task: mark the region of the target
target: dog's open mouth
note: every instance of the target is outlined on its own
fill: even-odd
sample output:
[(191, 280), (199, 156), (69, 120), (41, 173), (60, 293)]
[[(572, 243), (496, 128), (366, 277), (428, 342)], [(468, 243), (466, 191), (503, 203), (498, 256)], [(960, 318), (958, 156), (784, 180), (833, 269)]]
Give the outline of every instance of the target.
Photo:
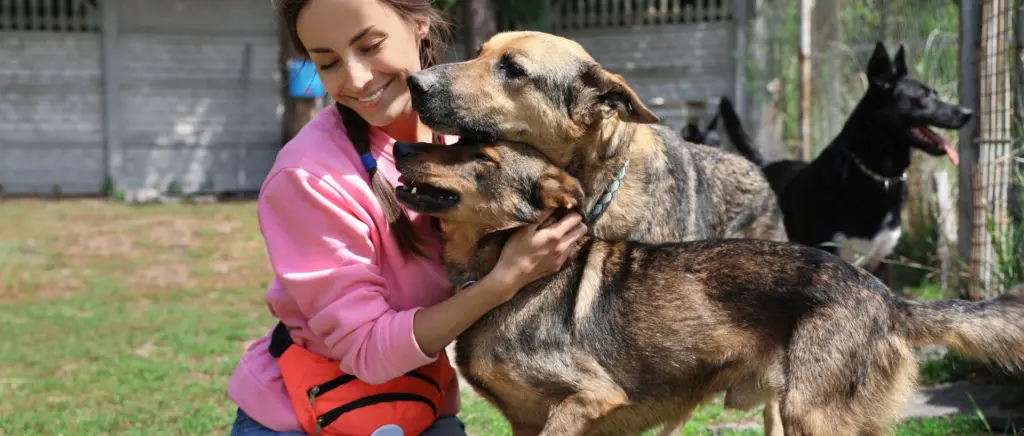
[(926, 126), (917, 126), (910, 129), (911, 134), (922, 143), (930, 146), (932, 150), (925, 150), (932, 154), (939, 155), (945, 153), (954, 165), (958, 166), (959, 160), (957, 152), (950, 142), (935, 132), (930, 128)]
[(399, 178), (400, 185), (395, 188), (396, 198), (406, 206), (418, 212), (438, 212), (452, 207), (458, 204), (460, 200), (459, 194), (449, 190), (425, 183), (413, 181), (403, 176)]

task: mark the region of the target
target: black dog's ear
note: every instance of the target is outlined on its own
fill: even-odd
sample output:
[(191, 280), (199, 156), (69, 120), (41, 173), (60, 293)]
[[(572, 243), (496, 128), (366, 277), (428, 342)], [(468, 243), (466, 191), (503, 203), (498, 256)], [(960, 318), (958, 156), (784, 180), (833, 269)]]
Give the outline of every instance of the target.
[(892, 62), (885, 47), (881, 41), (877, 42), (873, 53), (868, 62), (867, 71), (868, 80), (873, 84), (882, 88), (887, 89), (891, 88), (893, 82), (896, 77)]
[(893, 66), (897, 77), (904, 77), (908, 75), (908, 69), (905, 58), (905, 53), (904, 46), (901, 44), (899, 47), (898, 51), (894, 58), (893, 62)]
[[(563, 171), (558, 171), (541, 176), (535, 185), (531, 197), (531, 205), (535, 208), (535, 213), (552, 208), (568, 211), (574, 211), (584, 215), (582, 210), (585, 194), (578, 180)], [(552, 214), (552, 218), (558, 219), (562, 215)]]
[(628, 85), (622, 76), (610, 72), (595, 64), (590, 66), (583, 77), (584, 84), (596, 90), (598, 95), (597, 100), (598, 109), (604, 117), (609, 117), (617, 112), (622, 121), (650, 124), (657, 123), (660, 119), (644, 105), (636, 94)]

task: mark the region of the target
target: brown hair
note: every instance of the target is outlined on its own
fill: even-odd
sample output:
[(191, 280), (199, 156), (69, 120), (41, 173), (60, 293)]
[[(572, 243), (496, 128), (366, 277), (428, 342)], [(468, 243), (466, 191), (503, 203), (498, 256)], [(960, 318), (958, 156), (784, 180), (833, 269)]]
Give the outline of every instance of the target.
[[(430, 34), (420, 43), (419, 54), (421, 68), (427, 68), (435, 64), (439, 52), (450, 35), (450, 30), (438, 10), (433, 7), (430, 0), (377, 0), (382, 4), (391, 8), (402, 18), (409, 22), (430, 20)], [(372, 189), (380, 202), (398, 246), (404, 255), (414, 254), (423, 256), (423, 252), (419, 246), (420, 240), (413, 227), (411, 220), (395, 196), (394, 188), (384, 175), (374, 169), (369, 169)], [(309, 54), (299, 38), (297, 28), (297, 19), (300, 12), (311, 0), (272, 0), (273, 7), (278, 17), (286, 28), (293, 46), (297, 52), (308, 58)], [(350, 140), (360, 155), (370, 152), (369, 124), (353, 110), (337, 102), (335, 104), (341, 115)], [(432, 141), (440, 142), (436, 134)]]

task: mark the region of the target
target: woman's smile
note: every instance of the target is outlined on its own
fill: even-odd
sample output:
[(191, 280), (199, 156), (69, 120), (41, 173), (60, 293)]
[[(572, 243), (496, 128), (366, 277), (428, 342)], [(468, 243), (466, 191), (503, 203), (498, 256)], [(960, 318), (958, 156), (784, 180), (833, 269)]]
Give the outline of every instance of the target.
[(386, 91), (389, 90), (394, 79), (391, 79), (375, 90), (361, 97), (352, 97), (360, 105), (367, 109), (375, 107), (382, 101)]

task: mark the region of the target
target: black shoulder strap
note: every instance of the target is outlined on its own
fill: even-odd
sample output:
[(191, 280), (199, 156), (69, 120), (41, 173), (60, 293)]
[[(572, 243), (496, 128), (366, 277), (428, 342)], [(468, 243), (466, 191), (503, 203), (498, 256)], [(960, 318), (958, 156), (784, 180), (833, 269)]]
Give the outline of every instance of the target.
[(279, 322), (272, 334), (268, 348), (270, 353), (273, 357), (278, 358), (294, 343), (286, 327), (283, 322)]

